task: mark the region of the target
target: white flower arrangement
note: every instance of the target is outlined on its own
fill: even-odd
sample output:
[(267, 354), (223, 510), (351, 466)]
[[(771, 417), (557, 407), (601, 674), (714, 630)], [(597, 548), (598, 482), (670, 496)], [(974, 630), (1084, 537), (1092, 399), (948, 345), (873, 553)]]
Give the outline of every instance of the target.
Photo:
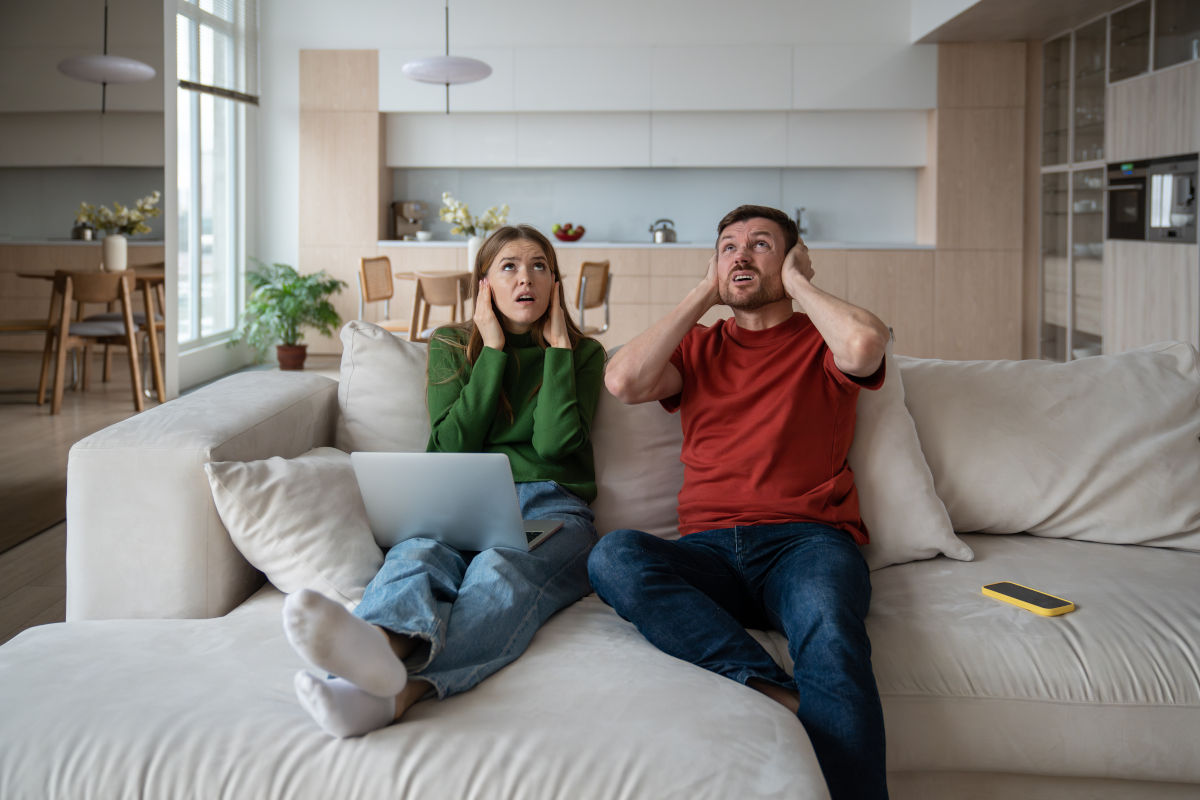
[(156, 190), (152, 194), (137, 200), (132, 209), (114, 201), (112, 210), (105, 206), (95, 206), (86, 202), (81, 204), (75, 219), (76, 225), (87, 225), (110, 234), (119, 233), (125, 235), (148, 233), (152, 229), (146, 224), (145, 219), (161, 215), (162, 211), (156, 207), (161, 198), (160, 192)]
[(454, 199), (448, 191), (442, 194), (442, 207), (439, 211), (439, 218), (444, 221), (454, 223), (450, 233), (471, 236), (479, 235), (485, 236), (492, 230), (506, 224), (509, 208), (507, 204), (489, 207), (480, 217), (473, 217), (470, 213), (467, 205)]

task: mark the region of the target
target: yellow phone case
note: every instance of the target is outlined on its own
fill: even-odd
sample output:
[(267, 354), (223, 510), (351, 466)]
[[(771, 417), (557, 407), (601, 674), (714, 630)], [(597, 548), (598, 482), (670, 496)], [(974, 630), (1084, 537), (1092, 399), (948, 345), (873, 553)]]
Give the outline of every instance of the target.
[[(1027, 586), (1010, 581), (1004, 581), (982, 586), (982, 594), (1042, 616), (1055, 616), (1065, 614), (1075, 610), (1075, 605), (1070, 601)], [(1050, 608), (1043, 607), (1005, 593), (1001, 590), (995, 590), (990, 587), (1009, 584), (1063, 604)]]

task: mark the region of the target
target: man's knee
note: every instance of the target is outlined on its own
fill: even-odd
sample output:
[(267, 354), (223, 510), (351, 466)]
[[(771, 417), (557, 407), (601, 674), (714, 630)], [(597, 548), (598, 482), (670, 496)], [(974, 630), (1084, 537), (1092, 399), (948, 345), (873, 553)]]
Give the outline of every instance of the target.
[(637, 579), (646, 552), (642, 538), (649, 535), (636, 530), (622, 529), (605, 534), (593, 548), (588, 560), (589, 578), (594, 589), (600, 597), (611, 605), (633, 585), (641, 582)]

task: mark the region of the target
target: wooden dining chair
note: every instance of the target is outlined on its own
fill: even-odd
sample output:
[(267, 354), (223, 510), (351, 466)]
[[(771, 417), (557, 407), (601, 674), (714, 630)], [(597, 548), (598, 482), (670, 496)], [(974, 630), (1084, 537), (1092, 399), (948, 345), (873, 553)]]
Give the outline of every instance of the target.
[[(44, 405), (48, 374), (52, 353), (55, 361), (55, 375), (50, 414), (60, 413), (63, 397), (66, 359), (68, 351), (80, 351), (82, 363), (81, 387), (86, 390), (88, 383), (90, 347), (94, 345), (120, 344), (126, 347), (129, 357), (131, 385), (135, 409), (140, 412), (144, 407), (139, 360), (137, 356), (137, 328), (133, 317), (131, 295), (133, 272), (85, 272), (55, 271), (50, 314), (43, 355), (37, 400), (38, 405)], [(115, 301), (120, 305), (121, 320), (88, 321), (75, 319), (77, 306), (85, 304), (107, 304)]]
[[(159, 347), (148, 347), (151, 343), (151, 326), (146, 325), (147, 313), (144, 309), (132, 311), (134, 322), (139, 332), (140, 351), (143, 361), (153, 358), (156, 351), (161, 354), (165, 352), (165, 281), (157, 283), (153, 286), (153, 297), (150, 301), (154, 318), (153, 335), (162, 339), (154, 342)], [(108, 311), (83, 316), (83, 321), (115, 321), (120, 323), (123, 319), (122, 312), (117, 309), (119, 303), (115, 301), (108, 304)], [(113, 345), (105, 344), (102, 380), (107, 383), (110, 379)], [(133, 270), (154, 272), (165, 270), (165, 261), (137, 265)], [(164, 401), (162, 387), (156, 387), (160, 402)]]
[[(590, 336), (604, 333), (610, 328), (610, 306), (609, 301), (612, 279), (609, 260), (592, 262), (582, 262), (579, 274), (575, 299), (575, 304), (577, 312), (578, 324), (583, 333)], [(585, 324), (585, 311), (593, 308), (604, 307), (604, 321), (602, 325), (589, 327)]]
[(414, 273), (416, 285), (411, 323), (409, 329), (409, 341), (428, 342), (435, 328), (429, 326), (429, 317), (432, 308), (437, 307), (449, 308), (449, 322), (456, 322), (466, 319), (466, 301), (470, 294), (471, 272), (418, 272)]
[(390, 318), (390, 301), (394, 295), (394, 286), (392, 270), (389, 257), (385, 256), (377, 256), (360, 258), (359, 283), (360, 290), (359, 307), (359, 318), (364, 319), (365, 307), (367, 303), (383, 302), (383, 319), (372, 322), (394, 334), (409, 332), (410, 326), (408, 321)]

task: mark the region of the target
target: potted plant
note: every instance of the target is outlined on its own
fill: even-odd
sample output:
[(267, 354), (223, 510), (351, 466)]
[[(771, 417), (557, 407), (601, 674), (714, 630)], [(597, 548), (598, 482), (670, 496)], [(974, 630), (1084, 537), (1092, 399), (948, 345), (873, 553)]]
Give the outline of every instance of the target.
[(255, 348), (258, 359), (262, 360), (270, 344), (276, 344), (276, 353), (281, 370), (298, 370), (303, 368), (307, 345), (302, 343), (304, 326), (311, 326), (325, 336), (332, 336), (341, 319), (328, 298), (349, 285), (344, 281), (331, 277), (323, 270), (303, 276), (289, 265), (278, 263), (268, 265), (255, 259), (255, 268), (247, 272), (247, 281), (252, 289), (230, 344), (244, 342)]

